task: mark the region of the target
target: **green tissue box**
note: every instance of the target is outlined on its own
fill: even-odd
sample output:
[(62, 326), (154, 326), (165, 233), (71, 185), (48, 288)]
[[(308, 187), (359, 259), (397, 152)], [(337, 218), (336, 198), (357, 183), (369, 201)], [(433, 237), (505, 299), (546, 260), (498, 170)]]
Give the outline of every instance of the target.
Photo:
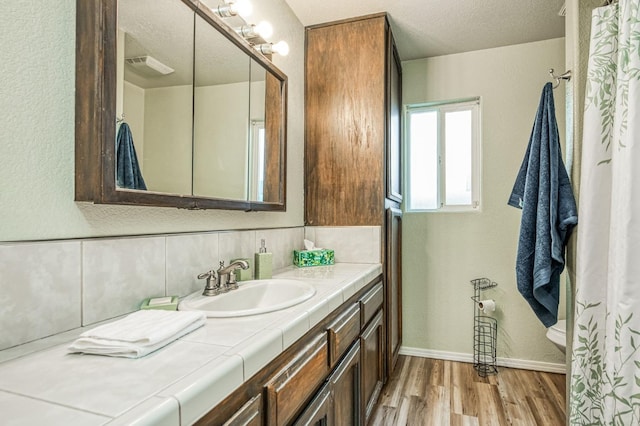
[(293, 262), (295, 266), (302, 267), (333, 265), (335, 262), (334, 250), (328, 249), (320, 249), (318, 250), (294, 250), (293, 255)]

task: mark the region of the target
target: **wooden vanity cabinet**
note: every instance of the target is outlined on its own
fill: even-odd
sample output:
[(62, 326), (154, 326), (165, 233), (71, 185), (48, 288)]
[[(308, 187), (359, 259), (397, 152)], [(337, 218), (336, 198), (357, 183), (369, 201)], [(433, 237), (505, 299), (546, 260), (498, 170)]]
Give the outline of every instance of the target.
[(285, 351), (246, 382), (197, 422), (198, 425), (258, 426), (303, 425), (364, 425), (375, 403), (382, 384), (382, 365), (385, 355), (383, 340), (383, 288), (381, 274), (324, 319)]
[(386, 358), (384, 364), (385, 378), (392, 373), (402, 340), (401, 313), (401, 280), (400, 207), (403, 197), (403, 180), (401, 126), (402, 108), (401, 89), (402, 81), (401, 64), (387, 15), (382, 13), (306, 27), (305, 49), (305, 225), (310, 226), (379, 226), (381, 230), (381, 258), (384, 268), (384, 283), (385, 315), (384, 319)]

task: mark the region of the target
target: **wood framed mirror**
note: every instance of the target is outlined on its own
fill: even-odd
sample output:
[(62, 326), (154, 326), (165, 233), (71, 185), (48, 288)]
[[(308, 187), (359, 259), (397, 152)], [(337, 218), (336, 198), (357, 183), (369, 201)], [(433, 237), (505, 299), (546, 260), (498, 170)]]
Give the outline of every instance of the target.
[[(179, 208), (284, 211), (286, 207), (286, 121), (287, 76), (202, 3), (196, 0), (77, 0), (76, 37), (76, 117), (75, 200), (95, 203), (175, 207)], [(143, 186), (122, 183), (122, 161), (117, 160), (123, 122), (127, 124), (128, 138), (135, 161), (133, 169), (143, 177)], [(152, 59), (161, 64), (150, 70), (143, 69)]]

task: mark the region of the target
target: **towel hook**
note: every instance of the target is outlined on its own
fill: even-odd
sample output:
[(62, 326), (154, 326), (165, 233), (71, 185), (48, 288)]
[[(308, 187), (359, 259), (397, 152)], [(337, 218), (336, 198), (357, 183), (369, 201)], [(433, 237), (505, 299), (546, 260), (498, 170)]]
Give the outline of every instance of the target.
[(121, 117), (117, 117), (116, 115), (116, 123), (120, 123), (124, 121), (125, 119), (125, 115), (126, 114), (122, 113)]
[(554, 73), (554, 69), (552, 68), (548, 70), (550, 75), (556, 82), (555, 86), (554, 84), (553, 89), (557, 88), (560, 84), (560, 80), (565, 80), (569, 81), (571, 78), (571, 70), (565, 71), (563, 74), (559, 75), (555, 75)]

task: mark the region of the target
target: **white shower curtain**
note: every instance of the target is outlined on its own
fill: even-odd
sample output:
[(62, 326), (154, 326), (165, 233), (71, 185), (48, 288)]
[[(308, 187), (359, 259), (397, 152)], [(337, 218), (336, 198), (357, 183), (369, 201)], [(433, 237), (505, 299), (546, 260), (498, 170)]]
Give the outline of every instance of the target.
[(577, 288), (570, 399), (570, 425), (640, 425), (640, 9), (640, 0), (620, 0), (618, 4), (597, 8), (593, 14), (585, 111), (579, 213), (576, 284)]

